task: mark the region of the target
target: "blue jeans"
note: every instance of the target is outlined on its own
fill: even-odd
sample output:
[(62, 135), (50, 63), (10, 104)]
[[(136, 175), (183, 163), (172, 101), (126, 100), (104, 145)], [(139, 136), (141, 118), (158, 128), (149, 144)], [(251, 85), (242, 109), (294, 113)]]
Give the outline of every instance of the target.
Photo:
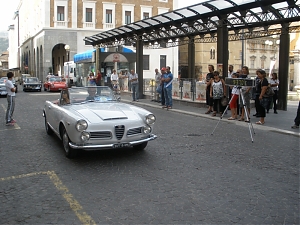
[(135, 84), (131, 84), (132, 94), (133, 101), (135, 101), (139, 99), (139, 94), (138, 85), (140, 84), (136, 83)]
[(170, 88), (164, 88), (163, 91), (164, 89), (165, 104), (167, 106), (173, 107), (172, 106), (172, 89)]

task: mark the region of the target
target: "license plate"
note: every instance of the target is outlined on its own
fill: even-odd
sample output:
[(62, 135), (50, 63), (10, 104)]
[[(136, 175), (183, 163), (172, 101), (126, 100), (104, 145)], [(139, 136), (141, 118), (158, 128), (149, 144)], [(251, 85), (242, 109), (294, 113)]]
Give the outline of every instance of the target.
[(114, 144), (113, 147), (116, 148), (121, 148), (128, 147), (131, 145), (128, 143), (116, 143), (118, 144)]

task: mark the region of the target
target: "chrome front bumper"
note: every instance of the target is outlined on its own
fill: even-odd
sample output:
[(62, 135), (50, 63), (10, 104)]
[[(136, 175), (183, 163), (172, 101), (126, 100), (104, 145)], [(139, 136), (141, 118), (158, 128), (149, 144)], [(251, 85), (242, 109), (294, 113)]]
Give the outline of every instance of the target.
[[(103, 144), (105, 145), (77, 145), (73, 143), (69, 142), (69, 146), (74, 149), (92, 150), (109, 149), (117, 148), (113, 146), (117, 145), (123, 143)], [(157, 136), (153, 134), (150, 134), (150, 136), (148, 138), (135, 141), (132, 141), (125, 144), (130, 144), (126, 147), (130, 147), (136, 145), (153, 140), (157, 138)]]

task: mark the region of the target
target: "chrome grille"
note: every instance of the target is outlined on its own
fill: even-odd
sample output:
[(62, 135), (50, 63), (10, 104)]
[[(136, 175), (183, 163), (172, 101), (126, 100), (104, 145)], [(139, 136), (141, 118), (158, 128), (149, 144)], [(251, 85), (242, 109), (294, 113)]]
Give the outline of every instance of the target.
[(89, 138), (94, 139), (111, 139), (112, 137), (112, 135), (110, 131), (101, 131), (97, 132), (92, 132), (90, 133), (91, 137)]
[(128, 136), (136, 135), (137, 134), (141, 134), (142, 132), (142, 127), (136, 127), (138, 128), (133, 128), (128, 130), (127, 135)]
[(125, 126), (123, 125), (119, 125), (115, 126), (115, 134), (118, 140), (121, 140), (124, 134)]

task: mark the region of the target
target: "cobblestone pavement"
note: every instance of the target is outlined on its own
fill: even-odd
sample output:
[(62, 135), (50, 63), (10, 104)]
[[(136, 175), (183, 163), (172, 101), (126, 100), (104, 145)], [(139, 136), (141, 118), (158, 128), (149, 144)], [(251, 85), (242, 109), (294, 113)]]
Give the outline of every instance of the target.
[[(54, 136), (48, 136), (45, 131), (42, 110), (45, 99), (53, 100), (58, 98), (58, 93), (34, 93), (21, 91), (17, 94), (15, 118), (17, 122), (17, 127), (5, 127), (4, 120), (5, 98), (0, 99), (1, 122), (0, 127), (0, 224), (299, 224), (299, 138), (295, 131), (278, 132), (273, 128), (254, 126), (254, 142), (251, 141), (247, 124), (221, 120), (213, 135), (211, 134), (217, 123), (216, 119), (175, 111), (168, 111), (150, 105), (149, 100), (142, 100), (134, 105), (140, 105), (156, 114), (155, 132), (159, 137), (154, 141), (150, 142), (144, 151), (138, 152), (131, 149), (89, 152), (82, 152), (78, 158), (71, 160), (65, 158), (61, 142)], [(123, 101), (130, 101), (124, 96)]]

